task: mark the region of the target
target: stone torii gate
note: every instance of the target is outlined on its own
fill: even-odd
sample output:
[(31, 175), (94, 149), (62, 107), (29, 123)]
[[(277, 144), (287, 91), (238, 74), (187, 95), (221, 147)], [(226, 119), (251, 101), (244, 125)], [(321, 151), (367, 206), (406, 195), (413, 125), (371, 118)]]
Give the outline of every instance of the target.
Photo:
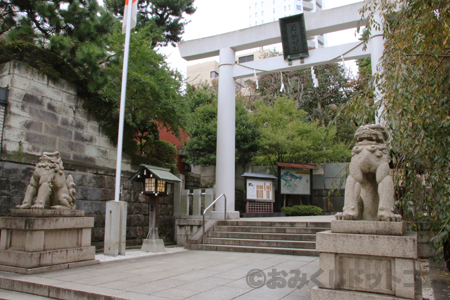
[[(226, 194), (227, 200), (227, 219), (239, 219), (239, 212), (235, 210), (235, 79), (253, 76), (256, 69), (256, 75), (261, 75), (275, 72), (299, 70), (322, 64), (342, 61), (341, 54), (345, 60), (358, 59), (371, 56), (372, 64), (372, 73), (376, 73), (376, 67), (384, 49), (382, 36), (377, 32), (372, 32), (374, 37), (370, 42), (367, 49), (363, 52), (361, 43), (357, 42), (342, 45), (311, 50), (308, 58), (305, 58), (303, 63), (299, 60), (289, 62), (284, 60), (283, 56), (274, 57), (241, 64), (235, 64), (235, 52), (274, 44), (281, 43), (281, 36), (278, 21), (214, 36), (179, 43), (180, 54), (184, 59), (190, 61), (219, 55), (219, 82), (217, 136), (216, 175), (216, 195)], [(362, 20), (359, 11), (364, 6), (364, 1), (336, 8), (313, 13), (305, 14), (306, 33), (308, 37), (357, 27), (366, 25), (366, 20)], [(211, 219), (222, 219), (224, 215), (225, 204), (223, 198), (216, 203), (215, 211), (211, 212)]]

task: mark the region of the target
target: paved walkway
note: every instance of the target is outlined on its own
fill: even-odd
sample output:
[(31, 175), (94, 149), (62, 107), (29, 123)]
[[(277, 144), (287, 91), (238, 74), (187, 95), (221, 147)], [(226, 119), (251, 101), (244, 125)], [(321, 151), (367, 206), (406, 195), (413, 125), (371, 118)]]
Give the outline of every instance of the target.
[[(274, 300), (278, 299), (289, 300), (293, 299), (300, 300), (311, 299), (310, 290), (316, 285), (313, 280), (319, 268), (319, 258), (313, 257), (252, 253), (209, 251), (192, 251), (178, 248), (167, 248), (167, 254), (150, 254), (137, 251), (127, 251), (127, 255), (114, 258), (97, 255), (103, 263), (89, 266), (33, 275), (26, 275), (4, 272), (0, 272), (0, 299), (21, 299), (25, 300), (52, 299), (85, 299), (106, 300), (139, 299), (157, 300), (167, 299), (222, 300), (235, 299)], [(333, 220), (335, 216), (313, 217), (242, 218), (247, 221), (263, 221), (326, 222)], [(435, 299), (431, 296), (425, 296), (433, 291), (428, 291), (424, 295), (426, 299)], [(274, 280), (277, 276), (280, 280)], [(28, 293), (24, 294), (16, 291)]]
[[(295, 281), (294, 276), (299, 271), (306, 274), (308, 280), (319, 268), (319, 262), (317, 257), (228, 252), (185, 251), (164, 255), (156, 255), (131, 259), (106, 262), (96, 265), (46, 273), (34, 275), (23, 275), (5, 272), (0, 272), (0, 283), (13, 278), (15, 282), (22, 281), (25, 286), (30, 286), (34, 283), (35, 289), (43, 292), (42, 296), (47, 296), (51, 298), (62, 298), (70, 294), (67, 290), (73, 290), (90, 293), (90, 299), (100, 299), (99, 295), (112, 296), (104, 299), (146, 299), (150, 300), (167, 299), (213, 299), (217, 300), (240, 299), (271, 299), (299, 300), (310, 299), (310, 288), (315, 286), (312, 282), (300, 289), (294, 287), (300, 283)], [(275, 282), (270, 280), (274, 271), (279, 274), (286, 274), (286, 280)], [(246, 279), (248, 272), (254, 272), (250, 284)]]

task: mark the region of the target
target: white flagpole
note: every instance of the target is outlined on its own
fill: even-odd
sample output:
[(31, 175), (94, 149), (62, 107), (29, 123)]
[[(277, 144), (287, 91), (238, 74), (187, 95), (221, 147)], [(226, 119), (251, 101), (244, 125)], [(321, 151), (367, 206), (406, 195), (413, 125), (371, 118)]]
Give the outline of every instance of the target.
[(118, 139), (117, 152), (116, 173), (115, 196), (115, 201), (119, 201), (120, 199), (121, 168), (122, 157), (123, 139), (124, 118), (125, 110), (126, 87), (127, 83), (128, 62), (129, 52), (130, 37), (131, 27), (132, 5), (133, 0), (129, 0), (128, 2), (127, 17), (124, 54), (123, 65), (122, 83), (121, 92), (120, 112), (119, 125)]

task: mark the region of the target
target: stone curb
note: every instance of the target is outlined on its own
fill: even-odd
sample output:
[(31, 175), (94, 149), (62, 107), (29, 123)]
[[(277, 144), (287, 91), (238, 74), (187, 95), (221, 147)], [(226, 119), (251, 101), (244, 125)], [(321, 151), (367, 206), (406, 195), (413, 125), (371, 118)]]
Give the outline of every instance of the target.
[(67, 300), (89, 299), (102, 300), (126, 300), (127, 298), (118, 297), (99, 294), (90, 292), (75, 290), (64, 288), (52, 286), (19, 280), (12, 279), (8, 278), (0, 278), (0, 289), (10, 290), (29, 294), (52, 298)]

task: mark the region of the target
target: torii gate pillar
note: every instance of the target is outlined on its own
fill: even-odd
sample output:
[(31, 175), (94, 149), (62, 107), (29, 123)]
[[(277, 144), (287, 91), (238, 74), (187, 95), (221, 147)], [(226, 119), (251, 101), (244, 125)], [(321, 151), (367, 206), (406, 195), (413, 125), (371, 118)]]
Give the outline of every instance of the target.
[[(290, 62), (284, 61), (283, 57), (273, 57), (244, 63), (240, 65), (235, 65), (235, 52), (274, 44), (282, 42), (278, 22), (271, 22), (265, 24), (218, 35), (179, 43), (180, 55), (187, 60), (195, 60), (220, 55), (219, 66), (219, 89), (217, 131), (216, 184), (216, 198), (223, 193), (227, 196), (227, 217), (231, 219), (239, 219), (239, 212), (235, 211), (235, 84), (234, 79), (243, 78), (254, 75), (256, 69), (258, 75), (309, 68), (316, 65), (334, 62), (340, 62), (342, 58), (341, 54), (345, 54), (345, 59), (357, 59), (367, 57), (371, 55), (370, 51), (363, 51), (358, 42), (330, 47), (320, 48), (310, 52), (310, 57), (301, 62), (299, 60)], [(366, 25), (367, 19), (362, 20), (359, 11), (364, 6), (364, 1), (328, 10), (324, 10), (304, 15), (308, 36), (319, 35)], [(224, 200), (220, 199), (216, 204), (215, 211), (211, 212), (211, 219), (223, 219), (225, 208)], [(372, 66), (376, 65), (383, 50), (383, 42), (381, 38), (368, 47), (375, 46), (380, 52), (372, 57)]]
[[(235, 82), (233, 76), (233, 67), (235, 63), (235, 51), (230, 48), (220, 48), (219, 65), (219, 80), (217, 130), (216, 180), (216, 197), (225, 193), (227, 200), (227, 219), (239, 219), (239, 212), (235, 210), (235, 117)], [(215, 204), (215, 210), (210, 214), (211, 219), (224, 219), (225, 202), (223, 198)]]

